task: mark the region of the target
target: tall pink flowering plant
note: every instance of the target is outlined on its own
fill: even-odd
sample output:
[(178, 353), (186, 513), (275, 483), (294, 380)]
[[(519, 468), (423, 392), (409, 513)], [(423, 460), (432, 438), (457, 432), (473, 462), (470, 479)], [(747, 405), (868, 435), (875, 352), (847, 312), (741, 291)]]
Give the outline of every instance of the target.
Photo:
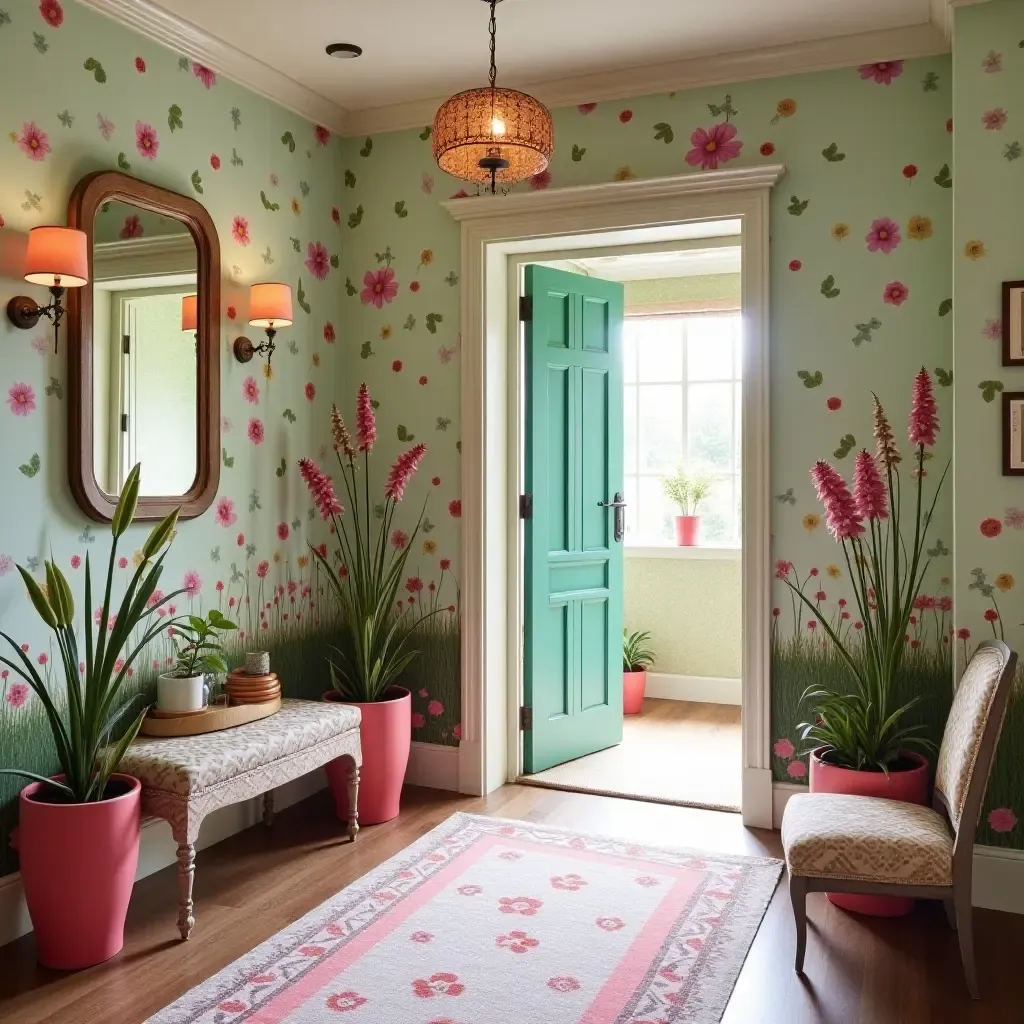
[[(914, 747), (934, 751), (934, 745), (920, 734), (922, 727), (903, 724), (904, 716), (921, 701), (920, 695), (895, 708), (895, 688), (901, 673), (910, 620), (929, 564), (925, 539), (949, 464), (943, 472), (929, 504), (924, 494), (925, 466), (936, 443), (939, 421), (932, 381), (924, 367), (915, 377), (908, 434), (913, 453), (911, 508), (904, 510), (900, 467), (902, 460), (891, 426), (876, 395), (873, 404), (875, 453), (863, 450), (856, 455), (852, 491), (840, 473), (827, 461), (817, 461), (810, 474), (825, 510), (827, 527), (842, 547), (863, 625), (863, 643), (848, 648), (839, 631), (824, 618), (820, 623), (845, 662), (854, 683), (852, 692), (842, 693), (824, 685), (810, 687), (801, 698), (810, 703), (812, 718), (798, 727), (813, 748), (826, 747), (825, 759), (844, 768), (887, 771), (900, 760), (901, 752)], [(816, 613), (817, 609), (786, 574), (781, 577), (795, 596)], [(913, 537), (903, 535), (903, 522), (913, 525)]]
[(417, 444), (400, 455), (390, 469), (384, 488), (383, 505), (376, 508), (371, 498), (370, 459), (377, 435), (374, 407), (367, 386), (363, 383), (358, 390), (355, 441), (351, 436), (337, 407), (332, 405), (331, 420), (334, 449), (351, 512), (348, 518), (331, 478), (310, 459), (301, 459), (298, 467), (323, 520), (331, 523), (337, 543), (334, 565), (321, 549), (310, 545), (314, 557), (323, 570), (342, 611), (345, 632), (330, 664), (331, 683), (345, 700), (366, 704), (385, 699), (386, 692), (419, 652), (410, 645), (418, 625), (438, 612), (432, 610), (418, 618), (410, 614), (396, 614), (398, 592), (412, 545), (422, 525), (425, 501), (410, 536), (400, 545), (391, 543), (393, 519), (408, 485), (426, 452), (425, 444)]

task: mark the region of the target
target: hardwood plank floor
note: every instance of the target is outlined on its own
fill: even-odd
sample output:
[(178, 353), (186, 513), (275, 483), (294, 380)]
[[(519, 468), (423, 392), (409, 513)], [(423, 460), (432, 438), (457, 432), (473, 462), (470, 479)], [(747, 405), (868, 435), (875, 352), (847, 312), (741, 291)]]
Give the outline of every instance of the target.
[[(271, 830), (258, 825), (198, 854), (195, 890), (197, 924), (190, 942), (179, 943), (175, 926), (176, 877), (171, 867), (139, 882), (134, 890), (123, 953), (106, 964), (66, 976), (37, 967), (30, 935), (0, 950), (0, 1020), (6, 1024), (137, 1024), (403, 848), (457, 810), (539, 821), (600, 833), (630, 836), (638, 841), (739, 853), (780, 855), (778, 834), (744, 829), (738, 815), (520, 786), (507, 786), (485, 798), (462, 797), (430, 790), (407, 789), (402, 815), (393, 822), (364, 829), (356, 845), (347, 845), (326, 791), (279, 814)], [(1024, 942), (1024, 917), (976, 910), (975, 924), (983, 1002), (973, 1005), (964, 988), (956, 940), (938, 906), (924, 905), (908, 919), (889, 921), (863, 919), (836, 910), (820, 894), (809, 897), (810, 929), (805, 981), (793, 973), (794, 931), (784, 878), (752, 947), (723, 1020), (728, 1024), (1009, 1024), (1024, 1020), (1024, 976), (1019, 961)], [(498, 1009), (492, 1019), (470, 1024), (510, 1024)]]

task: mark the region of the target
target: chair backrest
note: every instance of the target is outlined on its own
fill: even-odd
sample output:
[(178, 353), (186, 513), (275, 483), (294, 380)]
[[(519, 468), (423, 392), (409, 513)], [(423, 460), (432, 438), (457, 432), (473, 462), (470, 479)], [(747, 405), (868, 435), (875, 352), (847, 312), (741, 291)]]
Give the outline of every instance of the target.
[(957, 836), (957, 847), (960, 848), (961, 826), (965, 829), (965, 847), (972, 847), (984, 796), (1015, 673), (1017, 655), (999, 640), (989, 640), (979, 645), (959, 683), (945, 728), (936, 771), (935, 790), (936, 803), (946, 810)]

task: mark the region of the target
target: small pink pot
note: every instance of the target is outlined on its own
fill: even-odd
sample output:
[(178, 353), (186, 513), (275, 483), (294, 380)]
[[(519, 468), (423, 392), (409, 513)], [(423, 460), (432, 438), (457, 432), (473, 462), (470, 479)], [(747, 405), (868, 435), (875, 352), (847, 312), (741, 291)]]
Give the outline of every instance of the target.
[[(325, 701), (351, 704), (361, 710), (360, 734), (363, 760), (361, 769), (358, 802), (359, 824), (364, 825), (383, 823), (398, 816), (400, 799), (411, 748), (411, 693), (402, 687), (390, 687), (382, 701), (370, 703), (344, 702), (336, 691), (329, 691), (322, 696)], [(326, 770), (334, 798), (338, 818), (345, 823), (348, 819), (348, 770), (343, 760), (339, 758), (326, 764)]]
[(676, 537), (678, 546), (698, 546), (700, 542), (700, 516), (676, 516), (674, 521)]
[(645, 671), (623, 672), (623, 712), (628, 715), (641, 714), (645, 693), (647, 673), (645, 669)]
[(109, 779), (129, 785), (128, 791), (111, 799), (86, 804), (46, 803), (33, 798), (46, 787), (44, 783), (31, 783), (19, 795), (18, 853), (25, 896), (35, 933), (38, 961), (44, 966), (59, 970), (75, 970), (96, 965), (116, 955), (122, 949), (124, 924), (135, 876), (139, 849), (141, 786), (137, 779), (115, 773)]
[[(923, 805), (927, 803), (929, 794), (929, 765), (927, 759), (915, 752), (903, 752), (903, 757), (916, 763), (917, 767), (903, 771), (890, 771), (887, 777), (883, 772), (858, 771), (831, 765), (821, 760), (819, 755), (826, 749), (822, 747), (812, 752), (810, 759), (809, 786), (811, 792), (858, 795), (903, 801)], [(835, 906), (866, 915), (884, 917), (905, 916), (913, 910), (915, 900), (908, 898), (839, 893), (827, 893), (828, 898)]]

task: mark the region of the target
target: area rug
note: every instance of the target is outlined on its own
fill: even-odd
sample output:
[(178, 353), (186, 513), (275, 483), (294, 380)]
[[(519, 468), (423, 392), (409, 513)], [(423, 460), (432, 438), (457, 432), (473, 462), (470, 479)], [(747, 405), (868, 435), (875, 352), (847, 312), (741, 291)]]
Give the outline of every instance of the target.
[(456, 814), (423, 838), (150, 1019), (153, 1024), (307, 1024), (342, 1021), (349, 1024), (665, 1024), (669, 1022), (718, 1023), (782, 870), (780, 861), (647, 846), (521, 821)]

